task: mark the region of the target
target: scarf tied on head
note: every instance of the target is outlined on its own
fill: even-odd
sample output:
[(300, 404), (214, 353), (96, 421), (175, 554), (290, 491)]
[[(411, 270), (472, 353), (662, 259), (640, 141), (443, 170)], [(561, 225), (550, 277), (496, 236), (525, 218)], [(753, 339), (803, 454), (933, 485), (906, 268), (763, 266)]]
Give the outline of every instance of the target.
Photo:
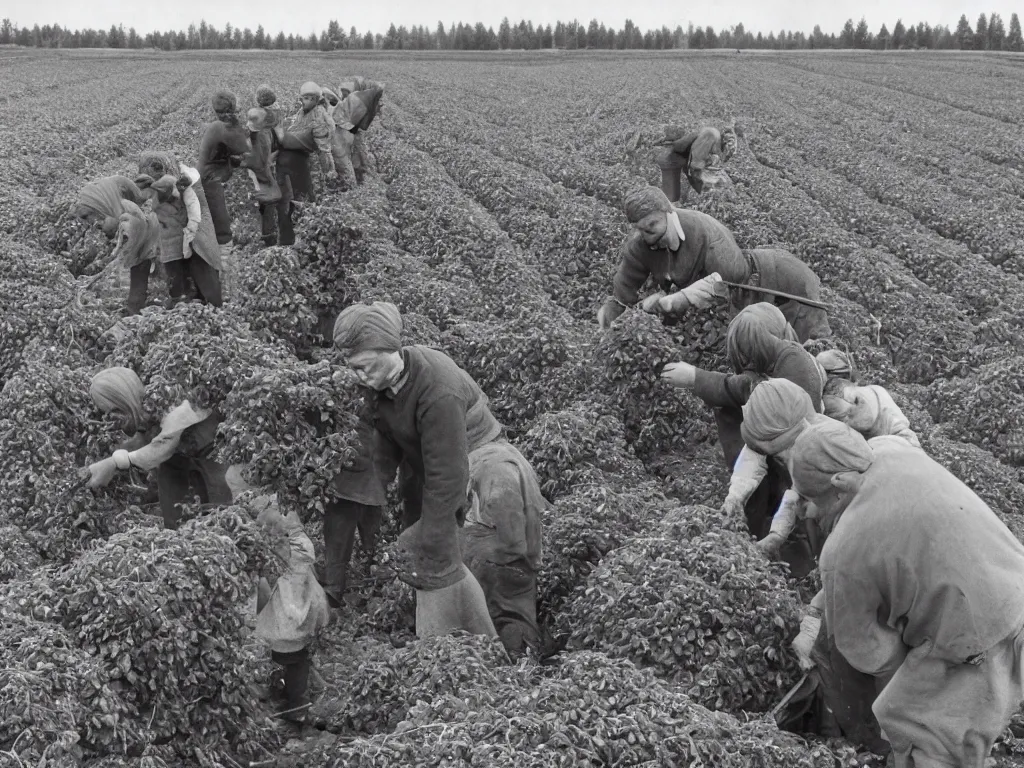
[(401, 348), (402, 317), (398, 309), (393, 303), (376, 301), (371, 304), (358, 304), (350, 306), (341, 313), (334, 324), (333, 339), (336, 346), (348, 355), (352, 355), (366, 351), (398, 352)]

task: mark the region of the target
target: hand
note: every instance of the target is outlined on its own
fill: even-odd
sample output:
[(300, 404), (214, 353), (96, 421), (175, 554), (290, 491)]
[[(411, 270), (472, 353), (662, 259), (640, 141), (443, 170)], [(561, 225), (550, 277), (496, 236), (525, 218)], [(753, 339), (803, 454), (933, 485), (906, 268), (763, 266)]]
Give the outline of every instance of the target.
[(684, 291), (680, 291), (675, 293), (667, 295), (661, 298), (658, 303), (658, 307), (661, 312), (667, 314), (672, 314), (682, 312), (691, 305)]
[(766, 537), (758, 541), (755, 545), (759, 551), (767, 557), (772, 558), (777, 554), (783, 542), (782, 537), (774, 533), (769, 533)]
[(820, 631), (821, 620), (812, 615), (807, 615), (802, 619), (799, 633), (790, 646), (795, 651), (800, 668), (806, 672), (816, 666), (811, 658), (811, 653)]
[(692, 388), (695, 382), (696, 367), (688, 363), (680, 361), (681, 362), (667, 363), (661, 374), (661, 378), (676, 387), (683, 388)]
[(724, 515), (730, 517), (734, 517), (743, 513), (744, 509), (744, 504), (737, 499), (733, 498), (727, 497), (723, 503), (721, 510)]
[(600, 329), (605, 330), (609, 328), (614, 319), (611, 315), (611, 308), (607, 305), (602, 305), (597, 314), (597, 319)]
[(660, 300), (665, 297), (665, 292), (659, 292), (651, 295), (644, 299), (641, 306), (644, 312), (653, 313), (660, 311)]
[(91, 489), (95, 489), (105, 487), (113, 478), (117, 471), (117, 467), (112, 458), (107, 458), (89, 465), (88, 470), (90, 478), (86, 486)]

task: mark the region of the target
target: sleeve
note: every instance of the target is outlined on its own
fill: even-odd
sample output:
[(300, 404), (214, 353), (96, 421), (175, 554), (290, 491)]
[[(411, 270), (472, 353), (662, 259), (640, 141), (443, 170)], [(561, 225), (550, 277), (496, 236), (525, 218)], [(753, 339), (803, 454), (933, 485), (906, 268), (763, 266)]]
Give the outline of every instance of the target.
[(727, 502), (744, 505), (760, 484), (768, 472), (767, 457), (744, 445), (734, 465), (730, 481)]
[(197, 165), (201, 172), (209, 165), (213, 157), (217, 147), (221, 143), (221, 139), (223, 132), (223, 123), (218, 121), (210, 123), (204, 131), (201, 139), (198, 154)]
[(726, 407), (741, 408), (746, 402), (754, 387), (760, 381), (761, 377), (751, 372), (733, 375), (717, 372), (703, 370), (698, 368), (696, 372), (693, 390), (694, 394), (712, 407)]
[(417, 417), (417, 427), (419, 432), (424, 474), (423, 481), (421, 519), (428, 521), (442, 519), (450, 515), (454, 515), (465, 506), (469, 481), (468, 443), (464, 404), (454, 395), (444, 395), (428, 405)]
[(826, 610), (826, 596), (825, 591), (822, 587), (815, 595), (812, 599), (809, 605), (810, 609), (818, 612), (823, 615)]
[(334, 126), (332, 121), (325, 108), (317, 107), (312, 126), (312, 132), (313, 138), (319, 153), (326, 153), (331, 154), (331, 139)]
[[(718, 273), (724, 281), (735, 283), (744, 283), (748, 278), (748, 265), (742, 251), (731, 237), (725, 241), (719, 239), (713, 247), (705, 245), (707, 250), (704, 261), (707, 274)], [(705, 243), (709, 243), (711, 239), (705, 236)]]
[(182, 200), (186, 207), (188, 219), (185, 230), (193, 235), (197, 232), (201, 219), (201, 208), (198, 196), (193, 188), (189, 187), (182, 194)]
[(252, 150), (252, 144), (246, 128), (242, 125), (230, 127), (226, 126), (223, 132), (221, 141), (233, 155), (244, 155)]
[(688, 158), (692, 146), (698, 137), (699, 132), (695, 131), (689, 133), (678, 139), (672, 142), (672, 150), (676, 153)]
[(798, 493), (792, 489), (787, 489), (784, 494), (778, 508), (773, 517), (770, 529), (770, 533), (779, 535), (785, 539), (795, 528), (800, 517), (799, 512), (807, 504)]
[(144, 201), (140, 191), (137, 186), (132, 180), (125, 177), (122, 177), (117, 180), (118, 191), (122, 199), (129, 200), (137, 205), (141, 205)]
[(838, 649), (854, 668), (877, 677), (892, 674), (900, 666), (908, 650), (904, 644), (900, 633), (879, 621), (880, 610), (884, 605), (884, 600), (876, 584), (864, 574), (853, 571), (853, 565), (843, 569), (823, 569), (822, 574), (826, 603), (826, 623)]
[(177, 450), (184, 430), (203, 421), (210, 416), (211, 412), (205, 409), (193, 410), (189, 403), (186, 401), (166, 415), (161, 424), (160, 432), (149, 444), (129, 453), (129, 459), (134, 466), (146, 470), (154, 469), (170, 458)]
[(629, 236), (620, 248), (620, 263), (617, 271), (613, 279), (613, 298), (627, 306), (631, 306), (637, 303), (639, 299), (639, 292), (650, 275), (650, 269), (636, 253), (634, 237)]
[(516, 466), (506, 462), (494, 468), (484, 487), (481, 500), (482, 522), (496, 530), (496, 551), (508, 558), (525, 555), (528, 549), (527, 540), (527, 524), (525, 504), (522, 494), (522, 483)]

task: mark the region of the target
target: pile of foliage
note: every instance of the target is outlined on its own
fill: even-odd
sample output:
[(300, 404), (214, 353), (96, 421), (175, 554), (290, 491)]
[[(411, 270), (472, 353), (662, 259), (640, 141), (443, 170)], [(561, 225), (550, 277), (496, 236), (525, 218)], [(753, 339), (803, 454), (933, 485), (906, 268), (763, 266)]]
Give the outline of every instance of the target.
[(314, 276), (301, 265), (295, 253), (290, 248), (272, 247), (253, 253), (243, 252), (237, 255), (236, 272), (237, 293), (232, 302), (232, 311), (247, 323), (254, 334), (271, 344), (285, 342), (292, 352), (301, 356), (308, 355), (311, 346), (318, 344), (317, 284)]
[(363, 394), (350, 371), (333, 366), (326, 360), (313, 364), (291, 360), (279, 362), (272, 367), (258, 367), (239, 377), (224, 402), (226, 417), (220, 428), (224, 441), (222, 453), (227, 462), (245, 464), (245, 478), (250, 483), (276, 491), (282, 503), (296, 506), (305, 516), (314, 510), (323, 512), (324, 502), (334, 498), (333, 480), (362, 451), (356, 429), (361, 415), (366, 408)]
[(558, 768), (569, 765), (712, 765), (727, 768), (832, 768), (837, 758), (851, 759), (853, 749), (837, 755), (825, 747), (812, 747), (763, 720), (743, 723), (726, 714), (711, 712), (627, 661), (610, 659), (601, 653), (579, 652), (567, 656), (556, 665), (541, 670), (527, 662), (509, 670), (473, 666), (457, 693), (436, 693), (415, 703), (392, 733), (356, 739), (311, 756), (311, 761), (335, 768), (371, 768), (399, 765), (420, 767), (463, 764), (498, 766), (502, 768)]
[(106, 366), (123, 366), (134, 370), (146, 386), (144, 406), (150, 422), (156, 424), (171, 410), (187, 399), (194, 408), (217, 408), (222, 404), (236, 382), (250, 375), (259, 367), (273, 367), (288, 357), (280, 345), (274, 346), (258, 338), (245, 321), (232, 313), (204, 304), (182, 303), (170, 311), (153, 311), (121, 320), (122, 337), (115, 340), (106, 361)]
[(714, 511), (693, 506), (681, 512), (656, 535), (637, 537), (602, 560), (590, 577), (585, 591), (576, 593), (568, 609), (559, 619), (559, 625), (570, 631), (569, 648), (577, 650), (591, 649), (630, 659), (679, 684), (704, 706), (733, 712), (769, 710), (794, 682), (797, 668), (789, 643), (799, 628), (800, 600), (788, 587), (782, 565), (769, 563), (743, 534), (720, 530)]

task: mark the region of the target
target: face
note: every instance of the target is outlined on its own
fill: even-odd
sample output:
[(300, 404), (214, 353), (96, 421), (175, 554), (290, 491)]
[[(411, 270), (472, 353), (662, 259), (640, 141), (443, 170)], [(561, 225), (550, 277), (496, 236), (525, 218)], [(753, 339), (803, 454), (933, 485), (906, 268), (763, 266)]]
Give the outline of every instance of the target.
[(663, 243), (667, 229), (667, 222), (665, 213), (660, 211), (649, 214), (643, 218), (634, 225), (637, 230), (642, 236), (645, 243), (651, 248), (665, 247)]
[(312, 94), (300, 94), (300, 100), (303, 110), (308, 112), (315, 106), (318, 100), (318, 97)]
[(113, 409), (105, 412), (106, 416), (117, 428), (121, 430), (127, 435), (132, 436), (137, 432), (137, 427), (131, 415), (124, 413), (118, 409)]
[(377, 391), (383, 391), (388, 386), (395, 367), (394, 353), (376, 350), (367, 350), (347, 357), (346, 363), (356, 376), (362, 386)]

